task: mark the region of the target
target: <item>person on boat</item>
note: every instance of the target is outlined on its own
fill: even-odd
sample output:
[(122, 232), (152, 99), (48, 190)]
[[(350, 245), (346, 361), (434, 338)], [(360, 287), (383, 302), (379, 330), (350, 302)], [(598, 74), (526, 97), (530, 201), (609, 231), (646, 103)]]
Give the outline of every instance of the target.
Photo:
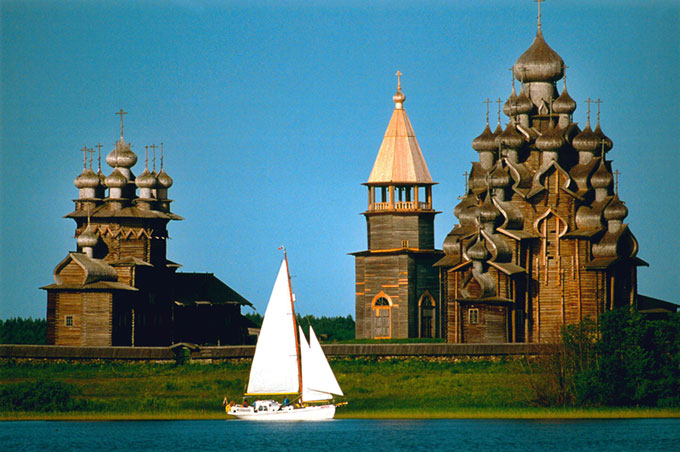
[(290, 400), (286, 397), (286, 399), (285, 397), (282, 404), (282, 408), (288, 406), (290, 404)]
[(244, 408), (248, 406), (247, 400), (244, 399), (243, 402), (242, 406), (244, 407)]

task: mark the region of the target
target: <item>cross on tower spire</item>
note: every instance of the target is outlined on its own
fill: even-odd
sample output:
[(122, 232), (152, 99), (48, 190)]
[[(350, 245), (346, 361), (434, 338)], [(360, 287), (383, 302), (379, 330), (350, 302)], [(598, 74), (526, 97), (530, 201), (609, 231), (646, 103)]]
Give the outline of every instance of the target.
[(83, 160), (84, 170), (87, 169), (87, 154), (88, 150), (86, 146), (82, 146), (84, 147), (80, 150), (83, 152)]
[(101, 171), (101, 150), (102, 144), (100, 143), (99, 142), (96, 146), (98, 150), (98, 170)]
[(602, 102), (599, 98), (595, 101), (592, 101), (597, 104), (597, 122), (599, 125), (600, 119), (600, 105)]
[(500, 126), (501, 120), (501, 109), (502, 99), (499, 97), (496, 101), (496, 102), (498, 105), (497, 116), (498, 114), (498, 123)]
[(163, 146), (163, 142), (160, 143), (161, 152), (160, 163), (160, 168), (162, 172), (163, 170), (163, 163), (164, 155)]
[(92, 169), (92, 165), (93, 159), (94, 150), (95, 149), (91, 148), (86, 151), (90, 154), (90, 159), (89, 163), (90, 169)]
[(395, 75), (397, 76), (398, 80), (398, 85), (397, 90), (400, 91), (401, 89), (400, 78), (403, 74), (398, 70)]
[(127, 114), (127, 112), (123, 112), (125, 111), (121, 108), (119, 112), (116, 112), (117, 115), (120, 115), (121, 127), (121, 132), (120, 134), (122, 140), (123, 138), (123, 132), (124, 128), (123, 119), (123, 115)]
[(156, 170), (155, 163), (155, 151), (157, 146), (154, 144), (153, 144), (149, 146), (152, 150), (153, 152), (153, 172), (155, 175)]
[(148, 150), (149, 146), (147, 144), (145, 147), (145, 169), (148, 170)]
[(619, 175), (621, 174), (618, 170), (618, 169), (614, 171), (615, 181), (615, 194), (619, 195), (618, 194), (618, 189)]
[(489, 98), (486, 98), (486, 100), (482, 102), (486, 104), (486, 123), (488, 126), (489, 122), (489, 105), (491, 101), (490, 102)]
[(534, 0), (538, 5), (537, 25), (539, 31), (540, 31), (542, 26), (541, 15), (541, 3), (546, 0)]
[(587, 109), (587, 125), (591, 124), (590, 123), (591, 104), (593, 102), (594, 102), (590, 97), (585, 100), (588, 106)]

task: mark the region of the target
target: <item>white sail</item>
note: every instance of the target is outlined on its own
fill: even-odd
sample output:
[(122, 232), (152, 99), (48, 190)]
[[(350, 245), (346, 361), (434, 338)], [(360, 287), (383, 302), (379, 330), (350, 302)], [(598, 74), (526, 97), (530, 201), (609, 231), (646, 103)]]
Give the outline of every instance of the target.
[(291, 300), (290, 284), (286, 260), (282, 263), (267, 306), (252, 362), (247, 394), (291, 394), (300, 392), (297, 350), (295, 337), (294, 316)]
[(333, 398), (333, 394), (342, 396), (343, 393), (335, 377), (312, 327), (310, 326), (310, 340), (308, 346), (301, 329), (300, 332), (300, 341), (302, 364), (302, 369), (303, 387), (302, 400), (307, 402), (312, 401), (328, 400)]

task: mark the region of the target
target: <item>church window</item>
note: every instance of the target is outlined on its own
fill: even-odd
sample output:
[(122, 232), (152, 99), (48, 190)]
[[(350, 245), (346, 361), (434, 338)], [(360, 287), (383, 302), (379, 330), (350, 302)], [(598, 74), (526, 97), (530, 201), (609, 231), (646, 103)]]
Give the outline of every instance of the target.
[(435, 308), (436, 304), (432, 296), (426, 291), (420, 299), (418, 304), (419, 310), (419, 337), (424, 338), (431, 338), (435, 337), (435, 328), (436, 312)]
[(73, 316), (69, 315), (68, 314), (65, 318), (65, 326), (70, 327), (74, 326), (73, 325)]
[(474, 308), (476, 309), (469, 309), (468, 312), (468, 320), (469, 324), (478, 324), (479, 322), (479, 309)]

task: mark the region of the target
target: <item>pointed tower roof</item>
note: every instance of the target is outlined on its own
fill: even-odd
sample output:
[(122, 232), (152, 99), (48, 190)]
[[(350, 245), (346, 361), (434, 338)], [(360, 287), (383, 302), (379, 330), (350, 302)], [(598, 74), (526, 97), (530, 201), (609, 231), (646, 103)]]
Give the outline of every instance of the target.
[[(405, 97), (401, 90), (399, 79), (397, 92), (394, 96), (395, 108), (386, 131), (367, 184), (375, 184), (382, 185), (399, 183), (412, 184), (434, 184), (409, 119), (403, 107)], [(397, 77), (401, 76), (401, 72), (397, 72)]]

